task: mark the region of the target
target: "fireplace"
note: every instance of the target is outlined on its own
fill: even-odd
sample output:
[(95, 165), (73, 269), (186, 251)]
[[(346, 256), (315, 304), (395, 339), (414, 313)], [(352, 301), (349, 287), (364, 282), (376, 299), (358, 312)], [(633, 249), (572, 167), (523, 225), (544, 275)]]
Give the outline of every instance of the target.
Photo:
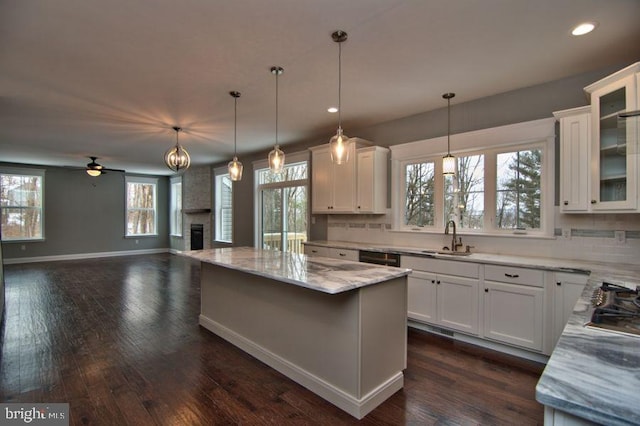
[(190, 245), (191, 250), (203, 250), (203, 228), (204, 228), (203, 224), (190, 224), (190, 235), (191, 247)]

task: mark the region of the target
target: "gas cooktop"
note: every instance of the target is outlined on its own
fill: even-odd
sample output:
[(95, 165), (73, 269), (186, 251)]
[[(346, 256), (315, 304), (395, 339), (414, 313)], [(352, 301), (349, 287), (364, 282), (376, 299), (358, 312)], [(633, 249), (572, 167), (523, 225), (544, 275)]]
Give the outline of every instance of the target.
[(590, 318), (586, 326), (640, 337), (640, 301), (639, 288), (633, 289), (605, 282), (598, 288), (594, 292), (592, 299), (592, 305)]

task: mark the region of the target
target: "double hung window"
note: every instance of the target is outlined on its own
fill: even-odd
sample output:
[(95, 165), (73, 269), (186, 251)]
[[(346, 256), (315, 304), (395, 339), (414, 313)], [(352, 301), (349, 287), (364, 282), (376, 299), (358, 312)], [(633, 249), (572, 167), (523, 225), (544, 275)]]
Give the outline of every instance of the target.
[(157, 178), (148, 178), (127, 176), (125, 179), (126, 191), (126, 236), (150, 236), (157, 235)]
[(44, 170), (30, 169), (0, 169), (0, 204), (2, 241), (39, 240), (44, 239), (44, 219), (43, 212), (44, 190)]
[(215, 240), (218, 242), (232, 243), (233, 239), (233, 183), (228, 173), (225, 172), (229, 169), (225, 167), (215, 171)]
[(170, 180), (170, 235), (175, 236), (182, 236), (182, 176), (177, 177), (172, 177)]

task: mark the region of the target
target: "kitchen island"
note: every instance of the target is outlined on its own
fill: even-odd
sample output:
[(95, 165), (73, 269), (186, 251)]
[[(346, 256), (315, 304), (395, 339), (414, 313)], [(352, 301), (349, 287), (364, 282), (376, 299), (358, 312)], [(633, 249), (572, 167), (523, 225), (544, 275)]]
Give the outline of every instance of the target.
[(201, 304), (200, 325), (218, 335), (357, 418), (361, 418), (403, 387), (403, 371), (406, 367), (407, 307), (407, 275), (409, 270), (354, 262), (242, 247), (187, 252), (183, 254), (201, 261)]

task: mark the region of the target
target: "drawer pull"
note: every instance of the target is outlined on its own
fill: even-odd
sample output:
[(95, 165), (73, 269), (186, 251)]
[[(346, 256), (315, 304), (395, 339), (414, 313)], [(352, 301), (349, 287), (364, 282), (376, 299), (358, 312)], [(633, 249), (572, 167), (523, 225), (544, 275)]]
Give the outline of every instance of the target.
[(506, 277), (513, 278), (519, 278), (519, 275), (517, 274), (512, 274), (506, 273), (504, 274)]
[(343, 257), (347, 255), (344, 253), (339, 253), (339, 256)]

